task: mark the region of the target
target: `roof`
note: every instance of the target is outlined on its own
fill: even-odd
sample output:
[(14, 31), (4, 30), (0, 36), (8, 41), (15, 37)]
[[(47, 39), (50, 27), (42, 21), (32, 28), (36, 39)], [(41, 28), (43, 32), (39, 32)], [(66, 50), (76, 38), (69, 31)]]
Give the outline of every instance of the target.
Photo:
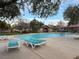
[(42, 28), (49, 28), (49, 26), (45, 25), (43, 25)]
[(79, 27), (79, 24), (73, 24), (75, 25), (71, 25), (68, 27)]

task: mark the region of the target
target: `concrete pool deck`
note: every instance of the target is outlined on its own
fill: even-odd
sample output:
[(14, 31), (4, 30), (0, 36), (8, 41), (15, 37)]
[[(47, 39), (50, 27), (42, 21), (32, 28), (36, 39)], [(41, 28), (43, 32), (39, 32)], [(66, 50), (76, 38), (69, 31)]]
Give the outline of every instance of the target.
[(0, 59), (74, 59), (74, 57), (79, 56), (79, 40), (70, 39), (56, 38), (44, 38), (49, 41), (48, 42), (45, 46), (38, 47), (40, 48), (33, 49), (23, 46), (24, 45), (21, 46), (19, 51), (14, 50), (12, 51), (7, 52), (4, 48), (0, 48)]

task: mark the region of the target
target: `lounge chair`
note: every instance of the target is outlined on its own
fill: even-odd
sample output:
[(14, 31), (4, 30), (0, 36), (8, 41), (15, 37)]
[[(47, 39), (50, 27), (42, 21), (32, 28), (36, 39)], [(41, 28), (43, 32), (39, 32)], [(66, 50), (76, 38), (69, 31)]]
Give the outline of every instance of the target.
[(39, 46), (46, 44), (47, 41), (45, 40), (40, 40), (32, 39), (30, 40), (26, 40), (24, 41), (28, 47), (28, 45), (31, 45), (32, 48), (36, 48), (34, 47)]
[(73, 37), (74, 39), (79, 40), (79, 35), (74, 35)]
[(0, 39), (0, 41), (9, 40), (7, 37), (3, 36), (1, 36)]
[(10, 40), (8, 43), (7, 49), (8, 47), (8, 49), (19, 48), (20, 47), (20, 43), (16, 40)]

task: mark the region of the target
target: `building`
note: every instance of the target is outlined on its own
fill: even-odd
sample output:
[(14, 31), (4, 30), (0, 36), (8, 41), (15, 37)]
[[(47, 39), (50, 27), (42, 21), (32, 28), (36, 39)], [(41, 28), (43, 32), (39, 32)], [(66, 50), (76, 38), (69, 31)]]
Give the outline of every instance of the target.
[(52, 32), (52, 28), (46, 25), (43, 25), (39, 30), (39, 32)]
[(76, 24), (68, 26), (68, 31), (79, 32), (79, 24)]
[(76, 24), (67, 26), (59, 27), (59, 31), (68, 32), (79, 32), (79, 24)]

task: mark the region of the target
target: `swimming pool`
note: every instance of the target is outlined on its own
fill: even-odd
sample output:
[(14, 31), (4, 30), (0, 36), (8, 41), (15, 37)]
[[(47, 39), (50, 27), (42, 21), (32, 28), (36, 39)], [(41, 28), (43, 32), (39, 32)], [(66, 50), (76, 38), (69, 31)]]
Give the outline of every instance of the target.
[(63, 33), (36, 33), (38, 34), (34, 34), (28, 35), (30, 34), (25, 34), (20, 36), (20, 39), (25, 40), (35, 39), (46, 38), (55, 38), (60, 37), (64, 37), (65, 34)]

